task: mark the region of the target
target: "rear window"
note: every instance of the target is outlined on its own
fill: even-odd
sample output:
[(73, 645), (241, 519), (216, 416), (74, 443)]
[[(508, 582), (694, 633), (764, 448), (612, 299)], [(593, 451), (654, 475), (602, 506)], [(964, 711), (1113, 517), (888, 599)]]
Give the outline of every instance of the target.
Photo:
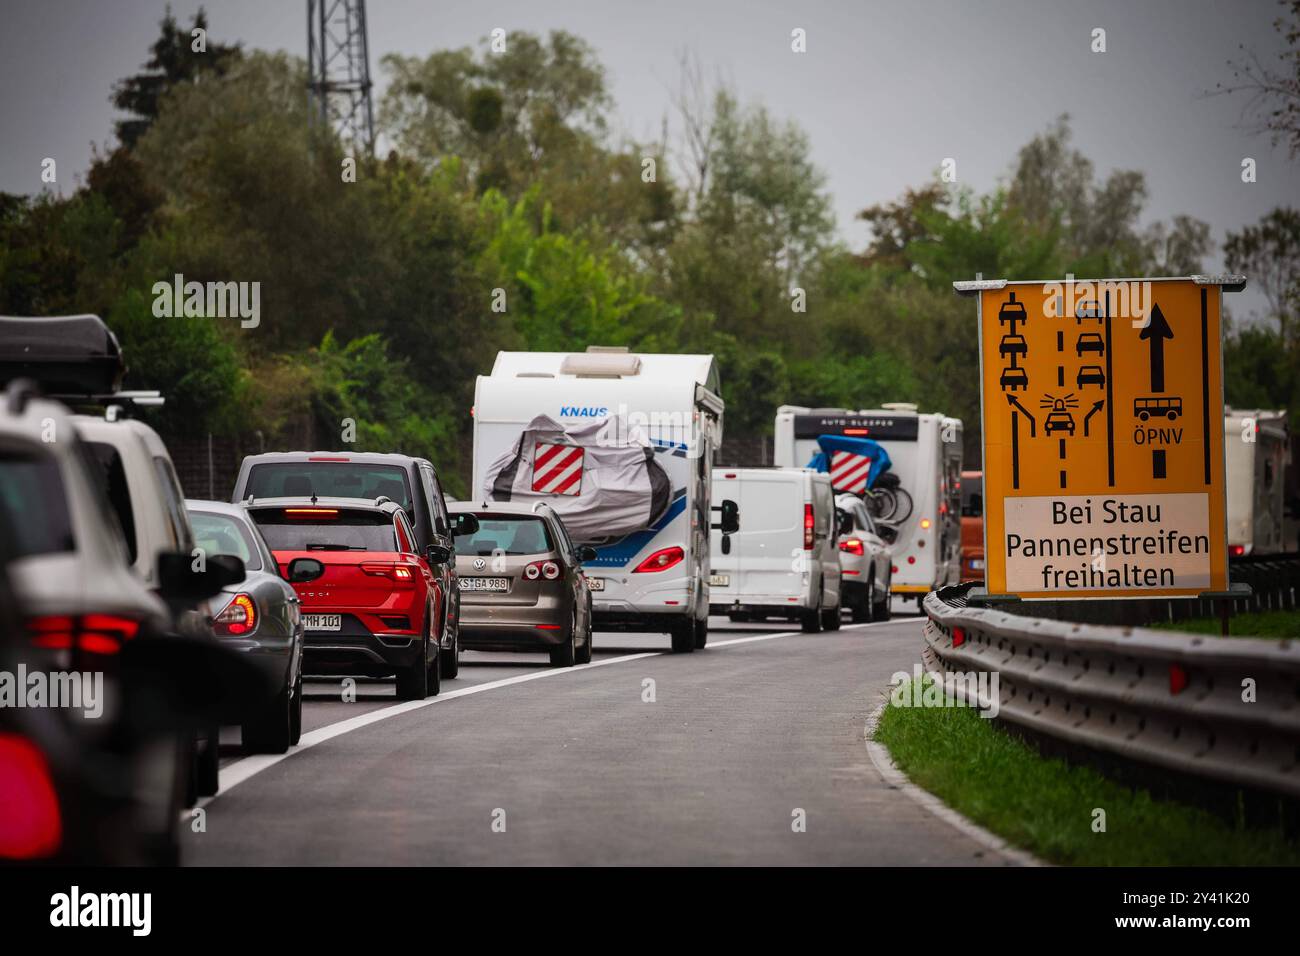
[(3, 511), (3, 519), (0, 524), (9, 530), (14, 558), (73, 551), (75, 544), (63, 481), (56, 461), (47, 455), (31, 456), (0, 452), (0, 507)]
[[(251, 512), (272, 551), (353, 551), (398, 552), (392, 516), (382, 512), (352, 511), (344, 509), (256, 509)], [(295, 516), (295, 511), (314, 513)]]
[(228, 555), (240, 558), (248, 570), (261, 570), (262, 564), (258, 548), (244, 523), (227, 515), (190, 510), (189, 517), (194, 536), (195, 546), (203, 550), (206, 555)]
[(98, 468), (95, 476), (98, 480), (118, 521), (125, 539), (130, 563), (134, 564), (138, 553), (134, 517), (130, 494), (122, 458), (118, 450), (110, 444), (99, 442), (85, 442), (91, 457)]
[(345, 462), (306, 461), (257, 464), (251, 468), (244, 496), (252, 495), (256, 498), (281, 497), (339, 497), (372, 500), (383, 495), (410, 511), (412, 500), (405, 469), (398, 465)]
[(512, 555), (523, 555), (547, 553), (554, 550), (550, 533), (544, 521), (534, 517), (488, 517), (478, 514), (479, 528), (475, 535), (457, 540), (457, 552), (485, 556), (497, 554)]

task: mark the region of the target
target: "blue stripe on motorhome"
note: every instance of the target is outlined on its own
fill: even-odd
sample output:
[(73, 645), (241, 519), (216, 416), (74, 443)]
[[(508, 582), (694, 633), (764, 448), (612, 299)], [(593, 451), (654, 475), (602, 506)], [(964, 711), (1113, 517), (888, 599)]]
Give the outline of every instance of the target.
[(684, 490), (677, 494), (662, 518), (651, 528), (631, 533), (615, 544), (597, 548), (597, 559), (583, 563), (585, 567), (596, 568), (620, 567), (625, 565), (645, 548), (645, 547), (660, 531), (685, 510), (686, 496)]

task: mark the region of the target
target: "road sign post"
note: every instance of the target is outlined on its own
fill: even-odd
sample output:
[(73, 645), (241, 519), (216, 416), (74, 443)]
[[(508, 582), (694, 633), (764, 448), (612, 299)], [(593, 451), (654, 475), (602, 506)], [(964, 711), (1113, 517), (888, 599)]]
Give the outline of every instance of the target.
[(1245, 287), (1243, 276), (1199, 276), (1186, 278), (1011, 282), (997, 279), (953, 283), (957, 292), (978, 297), (985, 512), (986, 591), (990, 599), (1169, 598), (1228, 591), (1224, 465), (1221, 294)]

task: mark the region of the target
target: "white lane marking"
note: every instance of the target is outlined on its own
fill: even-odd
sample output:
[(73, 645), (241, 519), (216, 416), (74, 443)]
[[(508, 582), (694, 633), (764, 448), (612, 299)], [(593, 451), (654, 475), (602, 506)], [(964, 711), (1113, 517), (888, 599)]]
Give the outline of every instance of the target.
[(988, 849), (1006, 858), (1009, 862), (1023, 866), (1044, 866), (1044, 862), (1027, 852), (1015, 847), (1002, 838), (974, 822), (950, 807), (935, 795), (913, 783), (894, 762), (887, 748), (874, 739), (877, 725), (889, 701), (888, 696), (868, 718), (865, 729), (865, 745), (872, 764), (885, 781), (908, 796), (922, 807), (941, 820)]
[[(438, 696), (419, 701), (402, 702), (349, 718), (303, 734), (299, 744), (283, 754), (256, 755), (243, 758), (220, 770), (218, 794), (200, 799), (196, 806), (204, 807), (233, 788), (261, 772), (296, 754), (343, 735), (381, 721), (445, 701), (539, 679), (564, 675), (603, 666), (664, 655), (663, 651), (628, 654), (567, 668), (553, 668), (441, 692)], [(707, 648), (718, 648), (797, 635), (802, 632), (786, 631), (710, 643)], [(845, 625), (844, 629), (857, 629), (880, 624), (905, 622), (874, 622), (869, 624)]]

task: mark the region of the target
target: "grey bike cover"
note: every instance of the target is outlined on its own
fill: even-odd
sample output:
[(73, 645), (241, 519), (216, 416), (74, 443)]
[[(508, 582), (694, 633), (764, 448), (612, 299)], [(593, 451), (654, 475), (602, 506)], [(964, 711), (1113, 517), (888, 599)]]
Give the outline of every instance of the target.
[(545, 501), (560, 515), (571, 537), (578, 542), (590, 542), (617, 537), (652, 526), (667, 511), (671, 498), (671, 483), (665, 470), (655, 461), (654, 450), (641, 429), (629, 426), (623, 416), (614, 416), (570, 429), (544, 415), (534, 418), (522, 432), (514, 447), (494, 461), (485, 473), (483, 491), (486, 500), (526, 503)]

